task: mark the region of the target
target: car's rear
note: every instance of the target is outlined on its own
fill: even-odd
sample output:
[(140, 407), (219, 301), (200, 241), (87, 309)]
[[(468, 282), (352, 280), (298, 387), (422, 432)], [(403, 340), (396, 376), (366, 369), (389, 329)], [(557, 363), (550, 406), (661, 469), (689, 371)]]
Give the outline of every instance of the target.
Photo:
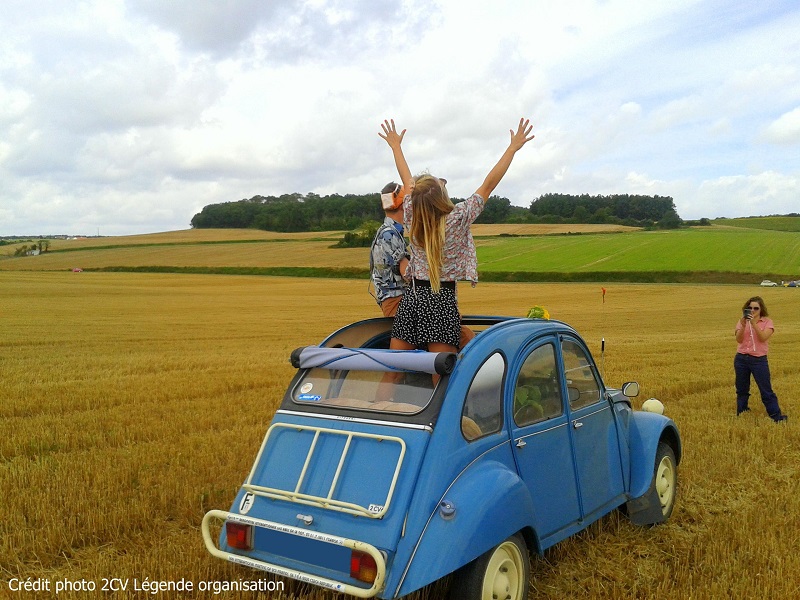
[[(394, 567), (397, 544), (400, 539), (422, 459), (426, 451), (438, 409), (435, 381), (452, 366), (453, 355), (308, 347), (295, 355), (293, 362), (300, 369), (268, 431), (251, 470), (229, 511), (210, 511), (203, 520), (203, 534), (207, 548), (214, 555), (230, 561), (361, 597), (380, 596), (387, 572)], [(214, 524), (221, 528), (215, 545)]]

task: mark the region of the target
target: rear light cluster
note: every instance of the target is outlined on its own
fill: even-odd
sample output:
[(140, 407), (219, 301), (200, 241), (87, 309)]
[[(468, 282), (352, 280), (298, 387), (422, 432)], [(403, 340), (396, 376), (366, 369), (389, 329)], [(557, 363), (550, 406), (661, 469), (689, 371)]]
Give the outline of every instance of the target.
[(364, 552), (353, 550), (351, 554), (350, 567), (350, 576), (360, 581), (373, 584), (377, 576), (377, 565), (375, 559), (369, 554)]
[(240, 550), (249, 551), (253, 549), (253, 527), (249, 525), (226, 521), (227, 544), (232, 547)]

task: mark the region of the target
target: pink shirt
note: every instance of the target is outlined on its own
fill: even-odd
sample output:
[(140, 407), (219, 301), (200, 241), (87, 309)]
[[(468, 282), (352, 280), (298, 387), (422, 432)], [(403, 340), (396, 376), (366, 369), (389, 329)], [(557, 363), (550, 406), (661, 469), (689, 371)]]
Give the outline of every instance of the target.
[[(469, 280), (474, 287), (478, 280), (476, 251), (470, 226), (484, 209), (484, 198), (474, 193), (469, 199), (455, 204), (455, 208), (445, 218), (445, 243), (443, 249), (443, 260), (440, 281), (448, 281)], [(409, 269), (411, 276), (418, 279), (431, 280), (425, 250), (411, 241), (411, 255)], [(413, 212), (410, 194), (405, 196), (403, 204), (406, 230), (410, 232)]]
[[(768, 349), (768, 341), (760, 341), (751, 328), (753, 326), (751, 321), (744, 326), (744, 335), (742, 341), (737, 347), (737, 353), (746, 354), (758, 357), (767, 355)], [(771, 319), (761, 317), (755, 325), (761, 330), (772, 329), (774, 332), (774, 326)], [(743, 329), (741, 322), (737, 322), (735, 333)]]

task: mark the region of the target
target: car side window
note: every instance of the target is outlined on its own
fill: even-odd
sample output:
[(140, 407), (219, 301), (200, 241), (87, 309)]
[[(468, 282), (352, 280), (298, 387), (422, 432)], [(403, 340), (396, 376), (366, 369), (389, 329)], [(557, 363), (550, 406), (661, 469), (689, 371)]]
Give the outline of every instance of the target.
[(514, 392), (514, 421), (519, 427), (546, 420), (563, 414), (563, 405), (556, 364), (555, 347), (551, 342), (535, 348), (525, 360), (518, 376)]
[(601, 393), (592, 364), (583, 348), (573, 340), (563, 340), (562, 345), (562, 352), (564, 364), (565, 374), (571, 409), (575, 410), (598, 402), (601, 398)]
[(503, 388), (506, 371), (506, 361), (502, 354), (496, 352), (489, 357), (478, 370), (471, 384), (467, 394), (462, 412), (461, 427), (463, 436), (469, 441), (500, 431), (503, 422), (502, 413), (502, 406)]

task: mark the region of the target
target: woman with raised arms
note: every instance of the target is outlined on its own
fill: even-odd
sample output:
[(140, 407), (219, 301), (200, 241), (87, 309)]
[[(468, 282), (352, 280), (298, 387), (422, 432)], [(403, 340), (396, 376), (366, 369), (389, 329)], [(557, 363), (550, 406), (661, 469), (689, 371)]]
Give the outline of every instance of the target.
[(470, 280), (474, 286), (477, 282), (477, 263), (474, 243), (469, 227), (483, 210), (485, 203), (507, 171), (517, 151), (534, 138), (529, 120), (521, 118), (516, 132), (512, 129), (509, 146), (472, 196), (463, 202), (453, 205), (446, 188), (447, 180), (425, 173), (413, 178), (401, 146), (406, 130), (398, 132), (392, 119), (384, 121), (380, 135), (391, 148), (400, 179), (407, 193), (403, 202), (405, 226), (410, 233), (410, 259), (406, 274), (411, 282), (398, 308), (392, 330), (391, 349), (427, 348), (431, 352), (457, 352), (461, 332), (461, 320), (456, 297), (456, 280)]

